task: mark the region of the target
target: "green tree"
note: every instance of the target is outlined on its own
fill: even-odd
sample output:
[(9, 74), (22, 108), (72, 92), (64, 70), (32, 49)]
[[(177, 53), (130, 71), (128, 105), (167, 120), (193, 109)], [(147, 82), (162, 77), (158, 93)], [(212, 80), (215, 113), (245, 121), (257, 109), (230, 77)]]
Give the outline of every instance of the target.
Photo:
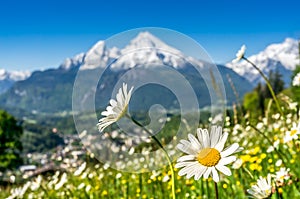
[(22, 163), (22, 159), (20, 155), (20, 153), (22, 149), (22, 144), (20, 140), (21, 136), (23, 132), (22, 127), (18, 124), (16, 119), (5, 111), (1, 110), (0, 111), (0, 171), (4, 171), (7, 169), (15, 168), (16, 167)]
[[(282, 91), (283, 91), (284, 87), (284, 81), (282, 80), (282, 76), (277, 69), (274, 73), (272, 70), (271, 70), (269, 74), (269, 80), (272, 87), (276, 96), (278, 94)], [(268, 88), (264, 89), (266, 90), (266, 98), (272, 98), (271, 94)]]
[(64, 145), (64, 141), (62, 137), (61, 137), (57, 134), (52, 132), (51, 128), (43, 126), (36, 124), (28, 124), (24, 123), (23, 126), (25, 130), (23, 136), (22, 135), (23, 151), (25, 153), (42, 152), (46, 152), (60, 145)]
[[(267, 105), (268, 101), (272, 98), (272, 96), (266, 84), (258, 83), (258, 84), (254, 89), (253, 91), (245, 95), (244, 98), (243, 105), (246, 111), (250, 113), (250, 119), (254, 119), (255, 120), (259, 118), (257, 117), (264, 115)], [(271, 71), (269, 73), (269, 80), (273, 90), (274, 90), (275, 95), (279, 94), (284, 88), (284, 82), (282, 79), (282, 75), (276, 70), (275, 72)]]

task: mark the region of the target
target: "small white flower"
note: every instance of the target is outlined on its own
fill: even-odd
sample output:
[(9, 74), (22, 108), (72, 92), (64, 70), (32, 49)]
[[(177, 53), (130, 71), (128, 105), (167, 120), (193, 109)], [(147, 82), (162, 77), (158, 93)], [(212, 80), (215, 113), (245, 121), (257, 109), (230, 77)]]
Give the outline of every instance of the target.
[(82, 182), (82, 183), (78, 185), (77, 189), (79, 189), (79, 190), (85, 187), (85, 183)]
[(288, 168), (280, 168), (280, 170), (276, 172), (276, 174), (275, 178), (277, 182), (284, 183), (284, 181), (289, 179), (290, 177), (289, 173), (290, 169)]
[(289, 104), (289, 108), (292, 110), (297, 110), (298, 103), (296, 102), (292, 102), (290, 103)]
[(280, 141), (278, 138), (273, 144), (273, 145), (268, 147), (267, 152), (268, 153), (272, 152), (273, 151), (275, 150), (273, 149), (278, 149), (279, 147)]
[(87, 185), (85, 189), (86, 192), (89, 192), (91, 189), (91, 185)]
[(56, 184), (54, 189), (57, 190), (61, 188), (67, 181), (67, 174), (65, 173), (63, 173), (59, 182)]
[(239, 158), (233, 163), (232, 168), (235, 169), (239, 169), (242, 165), (243, 164), (243, 160)]
[(281, 166), (282, 162), (282, 160), (280, 159), (278, 160), (277, 160), (275, 164), (277, 167)]
[(111, 105), (107, 106), (106, 111), (104, 111), (100, 114), (105, 117), (100, 119), (98, 124), (97, 125), (100, 132), (101, 132), (107, 127), (112, 124), (116, 122), (124, 116), (127, 112), (129, 102), (132, 94), (133, 88), (132, 86), (128, 92), (127, 89), (127, 84), (123, 83), (123, 87), (119, 89), (119, 90), (116, 96), (116, 100), (112, 99), (110, 100), (110, 104)]
[(298, 73), (297, 74), (293, 79), (292, 85), (295, 86), (300, 86), (300, 72)]
[(117, 179), (121, 178), (122, 176), (122, 174), (121, 173), (117, 173), (116, 178)]
[(294, 123), (293, 122), (293, 126), (291, 130), (286, 132), (285, 136), (284, 137), (284, 143), (290, 142), (290, 141), (298, 139), (298, 135), (300, 134), (300, 124), (299, 122), (298, 126)]
[(151, 174), (150, 179), (152, 179), (152, 180), (159, 176), (161, 173), (161, 171), (159, 171), (153, 170), (152, 172), (152, 176)]
[(224, 149), (225, 143), (228, 136), (228, 132), (222, 133), (222, 127), (212, 126), (210, 135), (207, 129), (197, 129), (197, 139), (194, 135), (190, 134), (188, 136), (189, 141), (185, 140), (181, 140), (177, 147), (180, 150), (187, 154), (181, 157), (177, 161), (176, 168), (183, 168), (179, 171), (178, 175), (182, 176), (187, 174), (187, 178), (191, 178), (193, 175), (195, 180), (200, 179), (202, 175), (206, 179), (211, 175), (214, 181), (217, 182), (220, 180), (217, 170), (228, 176), (232, 174), (229, 168), (225, 166), (235, 161), (236, 157), (231, 155), (239, 150), (239, 144), (235, 143), (228, 147)]
[(31, 182), (30, 181), (26, 182), (22, 187), (15, 188), (11, 190), (11, 194), (8, 198), (7, 196), (7, 199), (22, 198), (24, 197), (24, 195), (27, 191), (31, 184)]
[(30, 187), (32, 191), (35, 191), (39, 189), (41, 185), (42, 181), (42, 177), (40, 174), (33, 182), (32, 180), (31, 186), (32, 187)]
[(267, 179), (260, 176), (261, 177), (257, 180), (257, 184), (253, 185), (250, 190), (249, 188), (247, 191), (247, 192), (255, 197), (255, 198), (260, 199), (268, 198), (271, 194), (272, 193), (271, 176), (272, 175), (268, 174)]
[(273, 151), (274, 151), (274, 147), (273, 146), (269, 146), (266, 152), (269, 153)]
[(14, 183), (16, 178), (14, 175), (11, 175), (10, 178), (9, 178), (11, 183)]
[(133, 155), (135, 150), (134, 147), (131, 147), (129, 150), (128, 154), (131, 155)]
[(81, 173), (85, 170), (86, 166), (86, 162), (83, 162), (78, 169), (74, 172), (74, 176), (78, 176), (82, 174)]
[(246, 47), (247, 46), (243, 45), (242, 46), (238, 52), (236, 54), (236, 58), (233, 60), (232, 61), (233, 63), (237, 63), (238, 62), (243, 58), (245, 53)]
[(162, 182), (166, 182), (170, 180), (170, 177), (167, 175), (165, 175), (162, 180)]

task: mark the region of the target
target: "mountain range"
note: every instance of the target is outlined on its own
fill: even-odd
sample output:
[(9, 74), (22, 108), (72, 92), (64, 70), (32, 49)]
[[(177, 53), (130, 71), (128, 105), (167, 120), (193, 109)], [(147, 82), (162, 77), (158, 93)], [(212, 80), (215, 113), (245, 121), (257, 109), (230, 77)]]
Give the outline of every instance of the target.
[[(31, 112), (54, 113), (68, 111), (72, 111), (72, 92), (75, 79), (79, 70), (84, 74), (87, 82), (94, 76), (105, 69), (109, 65), (109, 70), (105, 71), (102, 81), (94, 88), (85, 88), (85, 97), (89, 97), (88, 92), (94, 89), (97, 90), (95, 99), (98, 107), (104, 107), (111, 96), (113, 85), (121, 76), (131, 69), (140, 66), (150, 66), (154, 64), (170, 66), (181, 73), (191, 84), (197, 95), (200, 107), (208, 106), (211, 102), (204, 97), (209, 95), (205, 84), (205, 77), (198, 76), (196, 71), (192, 69), (191, 65), (205, 66), (207, 63), (185, 55), (179, 50), (167, 44), (148, 32), (141, 32), (122, 49), (116, 47), (108, 48), (105, 41), (99, 41), (89, 50), (85, 53), (81, 53), (71, 58), (67, 58), (58, 68), (54, 68), (42, 71), (35, 71), (31, 73), (24, 73), (17, 78), (10, 78), (10, 84), (3, 89), (3, 93), (0, 96), (0, 106), (3, 108), (13, 108)], [(258, 65), (265, 72), (276, 69), (283, 74), (284, 79), (287, 84), (290, 80), (291, 69), (295, 68), (297, 52), (297, 41), (292, 39), (286, 39), (283, 43), (270, 45), (263, 51), (256, 55), (250, 56), (249, 59)], [(254, 70), (243, 61), (237, 64), (228, 63), (225, 65), (217, 65), (217, 69), (220, 71), (225, 87), (228, 105), (237, 101), (235, 93), (239, 94), (240, 98), (247, 92), (249, 92), (260, 79)], [(174, 106), (174, 96), (170, 95), (162, 100), (160, 94), (168, 92), (163, 88), (155, 88), (155, 94), (153, 94), (153, 88), (148, 91), (141, 92), (137, 92), (136, 99), (142, 100), (147, 106), (154, 102), (158, 102), (170, 107)], [(2, 80), (9, 79), (8, 77), (16, 77), (0, 70), (0, 78), (2, 73), (5, 74), (5, 78), (0, 79), (0, 86)], [(144, 49), (139, 52), (135, 49)], [(137, 77), (141, 77), (141, 74), (136, 74)], [(165, 75), (164, 78), (172, 78)], [(234, 88), (236, 93), (233, 92)]]

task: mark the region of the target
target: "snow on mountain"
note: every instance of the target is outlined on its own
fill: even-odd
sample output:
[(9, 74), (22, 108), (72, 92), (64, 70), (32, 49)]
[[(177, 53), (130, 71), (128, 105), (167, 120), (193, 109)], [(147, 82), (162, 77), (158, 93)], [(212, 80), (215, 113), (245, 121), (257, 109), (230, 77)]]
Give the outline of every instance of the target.
[(107, 66), (109, 63), (120, 55), (120, 52), (118, 48), (114, 47), (110, 49), (107, 49), (105, 42), (106, 41), (99, 41), (85, 54), (82, 65), (81, 64), (80, 70), (94, 69), (95, 68), (99, 67), (103, 68)]
[(162, 41), (148, 32), (141, 32), (133, 39), (130, 42), (125, 48), (121, 50), (121, 55), (118, 60), (118, 61), (112, 64), (111, 68), (114, 69), (121, 68), (125, 69), (132, 68), (138, 65), (145, 64), (153, 63), (158, 64), (171, 66), (175, 68), (182, 66), (186, 63), (185, 56), (178, 50), (166, 44)]
[(69, 58), (65, 59), (65, 61), (58, 67), (66, 70), (68, 70), (73, 67), (76, 66), (81, 65), (83, 62), (85, 55), (84, 53), (81, 53), (77, 55), (72, 58)]
[(0, 81), (6, 80), (17, 81), (23, 80), (27, 78), (31, 75), (31, 72), (29, 71), (7, 71), (4, 69), (0, 69)]
[(159, 39), (148, 32), (141, 32), (133, 39), (129, 43), (129, 44), (122, 49), (118, 49), (117, 47), (109, 48), (106, 47), (105, 41), (100, 41), (95, 44), (87, 53), (82, 53), (77, 55), (73, 58), (67, 58), (59, 67), (67, 70), (75, 66), (80, 66), (80, 70), (85, 70), (97, 68), (97, 67), (104, 68), (110, 64), (111, 64), (111, 69), (115, 70), (122, 69), (126, 69), (134, 67), (138, 65), (152, 63), (171, 66), (177, 68), (183, 66), (188, 61), (195, 64), (200, 64), (202, 63), (190, 57), (185, 56), (182, 52), (168, 45)]
[[(80, 66), (80, 70), (86, 70), (98, 68), (106, 68), (109, 64), (112, 70), (127, 69), (132, 68), (138, 65), (145, 65), (153, 63), (157, 65), (165, 65), (177, 68), (184, 67), (187, 62), (201, 66), (203, 62), (185, 55), (179, 50), (168, 45), (155, 36), (148, 32), (140, 32), (137, 36), (130, 41), (129, 44), (122, 49), (118, 49), (117, 47), (107, 48), (105, 41), (99, 41), (86, 53), (77, 54), (74, 58), (67, 58), (60, 67), (67, 70), (75, 66)], [(248, 59), (257, 65), (265, 74), (269, 74), (270, 71), (279, 71), (283, 76), (284, 81), (288, 85), (290, 81), (291, 72), (295, 67), (298, 62), (298, 41), (287, 37), (284, 42), (276, 44), (272, 44), (262, 51), (255, 55), (248, 57)], [(228, 63), (225, 65), (247, 79), (254, 85), (263, 80), (255, 69), (244, 60), (238, 63)]]
[(135, 51), (136, 49), (151, 48), (156, 48), (164, 50), (170, 52), (174, 54), (180, 54), (182, 53), (178, 50), (170, 46), (169, 46), (159, 39), (150, 33), (148, 32), (140, 32), (135, 38), (131, 40), (129, 44), (123, 49), (122, 50), (122, 54), (125, 54), (130, 52), (131, 51)]
[[(276, 44), (272, 44), (266, 47), (266, 49), (262, 51), (255, 55), (248, 57), (248, 59), (258, 66), (265, 74), (268, 74), (271, 70), (275, 71), (277, 70), (281, 73), (286, 84), (289, 84), (291, 72), (299, 62), (298, 57), (298, 41), (294, 39), (290, 38), (286, 38), (284, 42)], [(240, 75), (243, 76), (255, 85), (262, 79), (258, 73), (250, 64), (244, 60), (238, 63), (227, 63), (226, 66), (232, 69)]]
[(14, 83), (14, 82), (27, 79), (31, 74), (31, 72), (27, 71), (7, 71), (3, 69), (0, 69), (0, 94), (3, 93), (9, 89)]

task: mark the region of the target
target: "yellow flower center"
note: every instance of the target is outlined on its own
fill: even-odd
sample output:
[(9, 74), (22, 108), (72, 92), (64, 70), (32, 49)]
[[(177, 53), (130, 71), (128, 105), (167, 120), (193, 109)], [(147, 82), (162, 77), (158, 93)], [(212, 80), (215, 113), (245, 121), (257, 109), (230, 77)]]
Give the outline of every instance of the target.
[(203, 165), (209, 167), (216, 166), (221, 158), (220, 152), (217, 150), (213, 148), (203, 148), (199, 153), (197, 157), (198, 162)]
[(293, 129), (293, 131), (292, 129), (290, 135), (292, 136), (296, 134), (297, 133), (297, 129)]

